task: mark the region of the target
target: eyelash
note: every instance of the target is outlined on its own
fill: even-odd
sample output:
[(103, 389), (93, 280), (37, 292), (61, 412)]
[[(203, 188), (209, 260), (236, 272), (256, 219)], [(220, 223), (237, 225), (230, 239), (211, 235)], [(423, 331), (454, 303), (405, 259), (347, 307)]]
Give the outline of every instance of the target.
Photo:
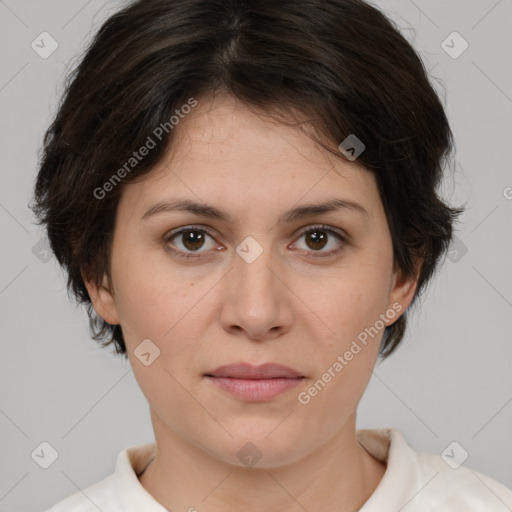
[[(314, 225), (300, 232), (297, 240), (306, 234), (316, 231), (316, 230), (325, 232), (333, 235), (339, 239), (342, 245), (336, 249), (327, 252), (311, 251), (306, 251), (307, 255), (306, 258), (317, 258), (330, 257), (343, 251), (348, 243), (348, 237), (344, 235), (340, 232), (334, 229), (324, 225)], [(208, 234), (212, 239), (215, 236), (207, 229), (203, 227), (190, 225), (168, 234), (165, 238), (165, 246), (175, 255), (181, 258), (190, 259), (195, 259), (199, 258), (201, 253), (186, 253), (178, 249), (169, 247), (170, 241), (185, 232), (196, 231)]]

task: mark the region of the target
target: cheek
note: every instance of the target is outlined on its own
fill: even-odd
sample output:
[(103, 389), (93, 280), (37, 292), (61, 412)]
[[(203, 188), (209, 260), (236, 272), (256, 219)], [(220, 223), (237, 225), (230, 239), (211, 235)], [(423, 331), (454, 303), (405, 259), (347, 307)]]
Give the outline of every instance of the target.
[(348, 265), (335, 271), (326, 278), (325, 286), (316, 286), (312, 288), (305, 283), (302, 292), (306, 303), (322, 321), (326, 328), (327, 335), (324, 340), (325, 344), (336, 349), (342, 348), (366, 328), (374, 325), (380, 314), (385, 313), (388, 306), (388, 297), (390, 278), (390, 271), (384, 260), (382, 264), (371, 264), (360, 260), (360, 264)]
[(113, 270), (116, 286), (116, 306), (123, 329), (128, 331), (127, 344), (131, 335), (136, 338), (130, 342), (137, 342), (138, 338), (153, 338), (160, 340), (165, 339), (166, 335), (171, 333), (174, 326), (191, 311), (201, 296), (199, 287), (193, 285), (190, 279), (185, 277), (185, 273), (170, 271), (170, 266), (164, 261), (153, 262), (144, 254), (135, 252), (131, 254), (124, 252), (125, 257), (120, 256), (113, 260)]

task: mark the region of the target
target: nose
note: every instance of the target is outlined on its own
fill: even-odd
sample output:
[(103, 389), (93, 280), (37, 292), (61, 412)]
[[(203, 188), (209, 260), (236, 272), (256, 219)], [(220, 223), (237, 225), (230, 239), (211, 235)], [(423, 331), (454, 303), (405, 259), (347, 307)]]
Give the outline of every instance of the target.
[(279, 261), (273, 254), (271, 249), (264, 249), (254, 261), (249, 258), (245, 259), (237, 253), (233, 259), (233, 266), (226, 278), (222, 295), (221, 323), (223, 327), (229, 334), (247, 338), (254, 341), (262, 341), (279, 337), (290, 330), (293, 320), (293, 295), (286, 282), (287, 278), (286, 273)]

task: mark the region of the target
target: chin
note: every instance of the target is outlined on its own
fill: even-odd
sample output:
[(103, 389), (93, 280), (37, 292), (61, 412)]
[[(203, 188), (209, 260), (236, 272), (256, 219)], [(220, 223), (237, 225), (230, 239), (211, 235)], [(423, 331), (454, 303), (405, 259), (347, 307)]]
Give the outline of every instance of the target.
[(252, 426), (251, 434), (247, 435), (247, 430), (238, 433), (231, 431), (234, 438), (228, 440), (226, 448), (227, 453), (219, 453), (215, 450), (217, 456), (229, 464), (242, 468), (253, 469), (269, 469), (283, 466), (295, 462), (304, 456), (304, 444), (298, 432), (296, 437), (291, 433), (279, 432), (278, 422), (272, 422), (272, 427), (268, 428), (269, 422), (265, 421), (261, 428)]

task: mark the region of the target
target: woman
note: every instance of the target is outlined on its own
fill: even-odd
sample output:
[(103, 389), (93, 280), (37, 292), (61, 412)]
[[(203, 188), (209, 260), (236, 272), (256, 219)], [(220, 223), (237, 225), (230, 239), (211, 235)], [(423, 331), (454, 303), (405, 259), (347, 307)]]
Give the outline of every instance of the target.
[(390, 21), (375, 8), (359, 0), (230, 1), (222, 0), (139, 0), (110, 18), (101, 28), (69, 82), (63, 102), (47, 135), (36, 187), (34, 211), (47, 227), (52, 249), (69, 276), (68, 286), (88, 310), (95, 339), (126, 357), (149, 404), (156, 443), (127, 448), (120, 453), (114, 474), (56, 504), (50, 511), (122, 510), (255, 511), (500, 511), (512, 506), (512, 491), (488, 477), (461, 465), (455, 470), (448, 457), (414, 452), (398, 429), (356, 430), (356, 411), (377, 359), (390, 356), (404, 337), (408, 307), (416, 301), (433, 276), (451, 240), (453, 224), (463, 209), (449, 207), (436, 193), (452, 146), (452, 134), (443, 108), (430, 83), (420, 58)]

